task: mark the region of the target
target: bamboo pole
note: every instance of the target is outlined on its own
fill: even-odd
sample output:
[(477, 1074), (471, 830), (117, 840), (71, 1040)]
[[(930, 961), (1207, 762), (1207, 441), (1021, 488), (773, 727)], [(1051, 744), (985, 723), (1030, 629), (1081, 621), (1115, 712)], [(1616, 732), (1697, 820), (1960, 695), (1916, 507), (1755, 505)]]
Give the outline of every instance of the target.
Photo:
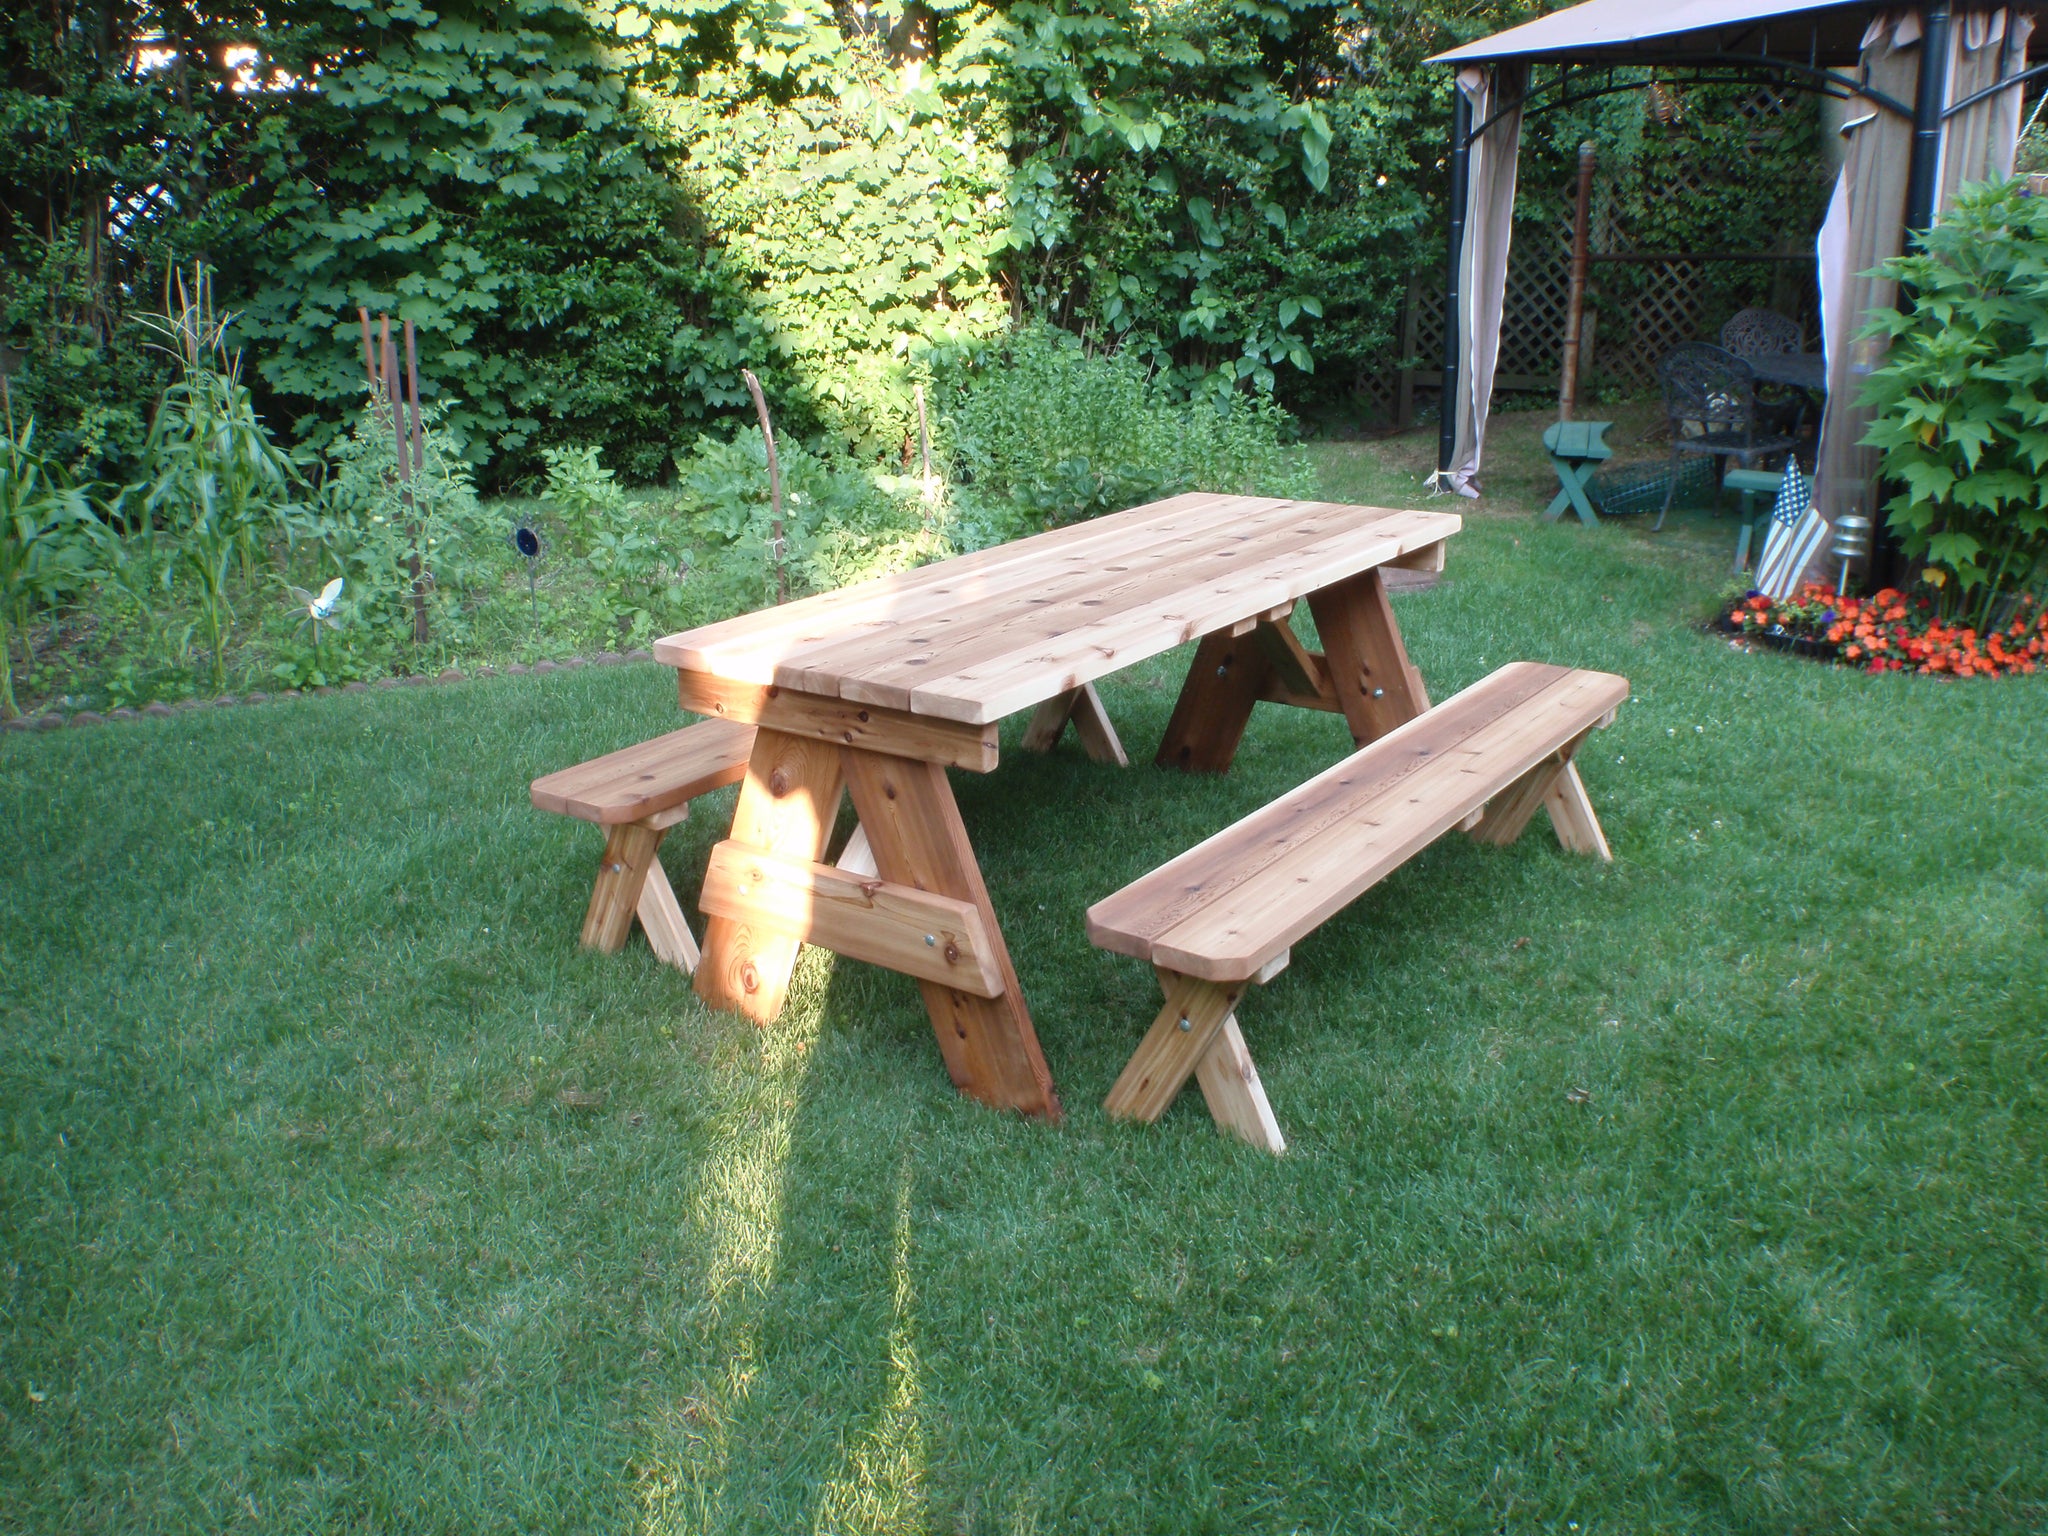
[[(406, 372), (405, 393), (410, 409), (406, 434), (399, 446), (400, 463), (410, 462), (406, 478), (409, 487), (417, 485), (424, 473), (423, 440), (420, 414), (415, 323), (408, 317), (403, 326)], [(418, 547), (418, 500), (416, 491), (409, 488), (406, 496), (413, 516), (410, 528), (413, 545), (411, 564), (414, 583), (414, 639), (416, 644), (425, 644), (429, 638), (428, 615)]]

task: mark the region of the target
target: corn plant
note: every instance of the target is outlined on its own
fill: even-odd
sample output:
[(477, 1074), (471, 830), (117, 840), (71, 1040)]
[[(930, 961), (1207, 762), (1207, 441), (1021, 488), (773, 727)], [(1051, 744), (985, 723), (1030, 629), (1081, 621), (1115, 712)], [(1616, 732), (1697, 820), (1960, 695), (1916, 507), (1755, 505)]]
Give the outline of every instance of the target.
[(161, 572), (166, 587), (181, 577), (191, 580), (207, 640), (215, 689), (226, 687), (224, 651), (236, 618), (228, 596), (229, 575), (238, 560), (247, 576), (262, 558), (261, 539), (268, 530), (286, 530), (292, 486), (300, 480), (294, 461), (272, 442), (240, 377), (240, 353), (228, 350), (224, 336), (233, 317), (214, 314), (209, 277), (198, 268), (189, 287), (180, 273), (167, 288), (165, 314), (143, 318), (163, 339), (179, 370), (152, 422), (145, 451), (148, 473), (144, 506), (146, 522), (160, 529), (171, 550)]
[(35, 608), (56, 603), (86, 585), (96, 574), (102, 554), (112, 545), (111, 535), (96, 515), (88, 494), (34, 449), (35, 423), (32, 416), (17, 434), (10, 414), (0, 445), (0, 716), (12, 718), (20, 714), (13, 687), (13, 637), (19, 632), (25, 660), (32, 660), (28, 625)]

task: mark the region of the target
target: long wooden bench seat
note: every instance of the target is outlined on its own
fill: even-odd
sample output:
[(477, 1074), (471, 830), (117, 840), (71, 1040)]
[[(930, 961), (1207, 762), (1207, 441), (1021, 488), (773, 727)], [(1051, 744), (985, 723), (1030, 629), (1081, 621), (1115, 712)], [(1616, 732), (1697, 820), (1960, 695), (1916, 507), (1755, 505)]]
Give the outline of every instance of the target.
[(612, 954), (624, 946), (636, 916), (658, 956), (688, 973), (695, 970), (699, 950), (657, 856), (666, 831), (686, 818), (691, 799), (744, 778), (756, 733), (752, 725), (714, 718), (533, 780), (529, 790), (535, 808), (592, 822), (606, 828), (606, 842), (580, 938), (584, 946)]
[(1105, 1101), (1111, 1116), (1154, 1121), (1194, 1074), (1220, 1126), (1276, 1153), (1285, 1145), (1235, 1020), (1233, 1009), (1247, 986), (1279, 974), (1294, 944), (1445, 832), (1464, 825), (1480, 842), (1512, 843), (1542, 806), (1566, 850), (1611, 857), (1572, 758), (1586, 734), (1609, 721), (1630, 690), (1626, 679), (1610, 674), (1519, 661), (1512, 663), (1088, 909), (1087, 930), (1093, 945), (1152, 962), (1166, 992), (1166, 1004)]

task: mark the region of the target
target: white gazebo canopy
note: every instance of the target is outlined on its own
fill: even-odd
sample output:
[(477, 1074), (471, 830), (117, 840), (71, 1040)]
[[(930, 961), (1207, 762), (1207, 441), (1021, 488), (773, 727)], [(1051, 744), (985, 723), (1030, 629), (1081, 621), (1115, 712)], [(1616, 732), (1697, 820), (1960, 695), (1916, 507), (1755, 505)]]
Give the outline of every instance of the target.
[(1651, 64), (1669, 62), (1677, 51), (1716, 54), (1743, 51), (1831, 63), (1854, 62), (1862, 35), (1881, 4), (1801, 3), (1797, 0), (1682, 0), (1655, 6), (1643, 0), (1588, 0), (1581, 4), (1434, 57), (1428, 62), (1453, 64), (1491, 62), (1509, 59)]

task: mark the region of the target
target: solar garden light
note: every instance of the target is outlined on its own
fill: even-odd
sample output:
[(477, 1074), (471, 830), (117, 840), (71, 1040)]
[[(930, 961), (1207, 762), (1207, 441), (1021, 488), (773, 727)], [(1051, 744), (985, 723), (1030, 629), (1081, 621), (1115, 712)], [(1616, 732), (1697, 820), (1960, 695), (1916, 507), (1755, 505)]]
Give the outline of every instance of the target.
[(1871, 549), (1872, 524), (1869, 519), (1853, 512), (1835, 521), (1831, 554), (1842, 562), (1841, 576), (1838, 585), (1838, 597), (1845, 594), (1850, 567), (1868, 557)]

